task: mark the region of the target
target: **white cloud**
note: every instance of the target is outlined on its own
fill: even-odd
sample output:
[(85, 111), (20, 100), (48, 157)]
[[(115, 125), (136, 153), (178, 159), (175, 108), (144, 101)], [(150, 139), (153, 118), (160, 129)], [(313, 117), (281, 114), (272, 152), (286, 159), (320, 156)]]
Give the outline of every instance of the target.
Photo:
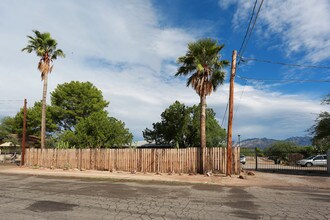
[(219, 0), (218, 3), (221, 8), (225, 10), (227, 9), (232, 5), (236, 4), (238, 1), (239, 0)]
[(301, 51), (306, 51), (307, 59), (316, 62), (322, 61), (330, 58), (329, 49), (330, 51), (330, 2), (325, 0), (314, 0), (304, 1), (293, 0), (285, 2), (284, 4), (279, 4), (274, 1), (269, 1), (265, 6), (265, 10), (261, 18), (269, 24), (269, 30), (276, 33), (283, 33), (283, 40), (289, 51), (289, 53), (295, 53)]
[(289, 95), (277, 92), (269, 92), (258, 90), (250, 86), (246, 86), (245, 91), (241, 100), (238, 100), (242, 90), (242, 86), (239, 86), (236, 95), (236, 106), (239, 102), (239, 108), (235, 117), (234, 128), (236, 134), (243, 134), (247, 137), (256, 137), (257, 133), (261, 137), (286, 138), (293, 136), (299, 136), (305, 134), (307, 135), (306, 130), (312, 126), (319, 112), (325, 110), (326, 106), (320, 106), (320, 100), (315, 100), (303, 95)]
[[(67, 54), (66, 58), (56, 60), (54, 70), (49, 79), (49, 93), (59, 84), (73, 80), (90, 81), (103, 92), (105, 99), (110, 101), (109, 111), (111, 115), (125, 122), (137, 139), (142, 139), (142, 130), (159, 120), (161, 112), (176, 100), (183, 102), (187, 105), (199, 104), (199, 96), (190, 88), (186, 88), (184, 79), (178, 78), (172, 78), (176, 70), (175, 60), (186, 52), (186, 44), (197, 37), (193, 34), (201, 31), (179, 29), (175, 27), (164, 28), (158, 24), (157, 15), (150, 1), (98, 1), (97, 4), (89, 1), (51, 1), (31, 0), (28, 5), (22, 0), (0, 1), (0, 14), (1, 36), (0, 47), (3, 51), (0, 55), (0, 74), (2, 83), (0, 89), (0, 100), (22, 99), (27, 98), (30, 106), (36, 101), (41, 100), (42, 84), (37, 67), (38, 58), (33, 54), (27, 54), (20, 51), (27, 43), (26, 35), (32, 34), (32, 30), (49, 31), (58, 42), (58, 46)], [(281, 136), (286, 136), (291, 128), (300, 133), (310, 126), (315, 116), (310, 114), (320, 112), (319, 102), (311, 100), (307, 97), (289, 96), (277, 93), (269, 93), (247, 86), (240, 105), (234, 127), (236, 133), (254, 136), (268, 135), (268, 137)], [(224, 84), (218, 91), (207, 98), (208, 106), (214, 108), (221, 123), (228, 97), (228, 85)], [(15, 115), (22, 103), (6, 104), (0, 103), (0, 115), (8, 114)], [(281, 118), (282, 114), (286, 116), (284, 120), (271, 121), (267, 118)], [(237, 85), (238, 98), (243, 86)], [(307, 124), (297, 123), (301, 118)], [(289, 126), (294, 122), (296, 127)], [(266, 130), (271, 128), (273, 132)]]
[[(0, 19), (3, 23), (3, 32), (1, 46), (7, 52), (1, 55), (0, 70), (3, 80), (3, 85), (0, 89), (3, 99), (20, 99), (27, 98), (31, 107), (34, 102), (41, 99), (42, 83), (36, 67), (38, 60), (36, 56), (19, 52), (27, 42), (26, 35), (31, 35), (34, 28), (43, 31), (49, 31), (58, 42), (58, 46), (66, 52), (66, 58), (56, 60), (54, 70), (49, 79), (49, 92), (53, 90), (57, 84), (73, 80), (90, 81), (103, 91), (105, 99), (110, 100), (110, 114), (124, 121), (127, 125), (136, 135), (141, 136), (142, 130), (158, 119), (160, 114), (164, 108), (177, 99), (183, 100), (187, 98), (193, 100), (194, 93), (180, 84), (178, 79), (168, 83), (163, 82), (169, 76), (174, 75), (176, 67), (173, 63), (177, 57), (185, 52), (187, 43), (195, 38), (187, 31), (175, 28), (163, 28), (159, 26), (156, 14), (149, 1), (100, 1), (96, 4), (81, 0), (78, 4), (73, 1), (34, 1), (24, 7), (18, 7), (23, 1), (2, 2), (6, 12), (1, 14)], [(11, 115), (18, 111), (16, 104), (11, 111)], [(2, 111), (0, 114), (8, 114), (8, 111)], [(42, 14), (47, 10), (47, 16)], [(27, 17), (26, 11), (30, 12)]]
[[(303, 53), (306, 61), (315, 63), (325, 61), (330, 59), (330, 6), (330, 2), (326, 0), (310, 0), (306, 1), (296, 0), (274, 1), (265, 1), (263, 5), (257, 21), (259, 29), (257, 31), (259, 35), (263, 35), (267, 40), (278, 36), (281, 40), (281, 45), (278, 45), (278, 48), (286, 52), (286, 55), (291, 55), (299, 53)], [(242, 24), (246, 25), (246, 23), (249, 19), (254, 2), (255, 1), (248, 1), (240, 2), (234, 1), (229, 4), (236, 4), (237, 6), (233, 21), (234, 28), (243, 28)], [(226, 3), (223, 7), (220, 3), (223, 8), (226, 8)]]
[(159, 54), (161, 57), (165, 57), (172, 60), (176, 60), (178, 56), (184, 54), (186, 50), (186, 48), (187, 40), (192, 41), (192, 37), (182, 30), (178, 29), (167, 29), (159, 31), (159, 34), (155, 40), (155, 44), (153, 49), (155, 49), (155, 52)]

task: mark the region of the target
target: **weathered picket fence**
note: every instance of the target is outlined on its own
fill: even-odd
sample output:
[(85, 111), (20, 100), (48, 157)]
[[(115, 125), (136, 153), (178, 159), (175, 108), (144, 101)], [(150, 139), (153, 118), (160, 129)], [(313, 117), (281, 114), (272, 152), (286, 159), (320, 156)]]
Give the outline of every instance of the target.
[[(130, 172), (134, 171), (139, 172), (153, 172), (166, 173), (170, 172), (179, 173), (197, 173), (200, 168), (200, 158), (201, 148), (164, 149), (146, 148), (128, 148), (106, 149), (39, 149), (31, 148), (26, 150), (25, 163), (26, 166), (37, 166), (49, 168), (69, 169), (92, 170), (125, 171)], [(227, 162), (227, 153), (226, 148), (206, 148), (204, 151), (204, 168), (214, 172), (225, 173)], [(241, 150), (235, 146), (232, 150), (233, 169), (232, 173), (238, 174), (240, 167), (239, 155)]]

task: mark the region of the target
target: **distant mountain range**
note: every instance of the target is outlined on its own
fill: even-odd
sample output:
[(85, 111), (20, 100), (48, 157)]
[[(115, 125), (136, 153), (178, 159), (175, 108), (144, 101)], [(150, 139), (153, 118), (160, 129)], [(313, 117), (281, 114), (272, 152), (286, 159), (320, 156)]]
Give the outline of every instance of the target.
[[(264, 148), (268, 147), (275, 142), (280, 141), (285, 141), (292, 142), (299, 146), (311, 146), (312, 144), (312, 138), (310, 137), (304, 136), (306, 137), (291, 137), (284, 140), (280, 140), (264, 138), (255, 138), (242, 140), (240, 143), (240, 146), (246, 148), (253, 148), (257, 147), (261, 149), (266, 149)], [(236, 141), (235, 145), (237, 146), (238, 144)]]

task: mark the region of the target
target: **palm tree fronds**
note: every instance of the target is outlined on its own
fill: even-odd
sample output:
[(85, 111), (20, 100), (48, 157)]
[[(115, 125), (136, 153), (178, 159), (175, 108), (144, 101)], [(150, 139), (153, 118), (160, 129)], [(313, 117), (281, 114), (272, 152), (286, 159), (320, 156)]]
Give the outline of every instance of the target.
[[(219, 54), (224, 45), (218, 45), (216, 41), (209, 38), (206, 38), (188, 44), (188, 50), (185, 56), (179, 57), (177, 61), (180, 65), (177, 72), (174, 76), (189, 75), (187, 82), (187, 86), (192, 86), (192, 87), (200, 97), (200, 140), (202, 149), (206, 147), (206, 125), (205, 120), (206, 96), (210, 95), (218, 86), (224, 82), (224, 72), (221, 70), (230, 62), (226, 61), (221, 61)], [(200, 156), (201, 160), (201, 166), (202, 174), (204, 169), (203, 165), (204, 163), (203, 150)]]
[(227, 60), (222, 60), (218, 62), (220, 67), (224, 68), (225, 67), (229, 66), (230, 64), (231, 63)]
[(188, 79), (186, 85), (188, 88), (191, 84), (192, 85), (196, 84), (194, 83), (197, 77), (196, 78), (197, 71), (196, 73), (191, 75)]
[(61, 57), (63, 57), (64, 59), (65, 55), (62, 50), (58, 49), (59, 50), (55, 50), (52, 55), (51, 58), (52, 60), (56, 60), (58, 56)]
[(30, 46), (28, 46), (24, 48), (20, 51), (24, 52), (22, 51), (28, 51), (26, 52), (31, 53), (34, 49), (34, 47)]
[(229, 61), (220, 59), (220, 51), (224, 48), (224, 44), (218, 45), (216, 40), (213, 40), (209, 38), (205, 38), (188, 44), (188, 50), (185, 56), (179, 57), (177, 61), (180, 65), (177, 72), (174, 76), (190, 75), (187, 81), (187, 86), (192, 86), (198, 95), (210, 95), (219, 85), (223, 84), (225, 75), (225, 73), (221, 70), (229, 65)]
[(51, 38), (51, 36), (49, 32), (42, 33), (37, 30), (32, 30), (35, 35), (34, 37), (30, 36), (27, 36), (28, 40), (28, 45), (21, 50), (30, 53), (34, 50), (40, 59), (38, 65), (38, 69), (41, 73), (41, 78), (44, 84), (43, 89), (42, 107), (41, 128), (41, 148), (45, 148), (46, 126), (46, 105), (47, 83), (47, 74), (51, 72), (53, 68), (52, 60), (57, 58), (57, 56), (65, 57), (65, 56), (62, 50), (56, 50), (57, 44), (56, 40)]
[(29, 36), (27, 36), (29, 39), (27, 47), (23, 48), (22, 51), (28, 51), (26, 52), (30, 53), (33, 51), (35, 51), (38, 57), (43, 57), (47, 55), (51, 59), (56, 59), (58, 55), (59, 56), (61, 57), (65, 57), (65, 56), (62, 50), (58, 49), (56, 49), (57, 45), (57, 43), (55, 39), (51, 38), (51, 36), (49, 32), (42, 33), (36, 30), (33, 30), (35, 37)]
[(212, 76), (210, 81), (212, 86), (213, 91), (216, 91), (219, 85), (222, 85), (224, 83), (225, 73), (224, 71), (219, 71), (221, 70), (214, 72), (214, 74)]

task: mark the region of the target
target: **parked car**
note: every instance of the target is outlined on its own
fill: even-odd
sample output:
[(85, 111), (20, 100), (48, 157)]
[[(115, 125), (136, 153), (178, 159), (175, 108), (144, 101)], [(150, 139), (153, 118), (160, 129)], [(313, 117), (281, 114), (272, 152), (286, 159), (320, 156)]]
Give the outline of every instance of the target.
[(308, 157), (308, 158), (297, 161), (297, 163), (298, 165), (310, 167), (311, 166), (326, 166), (327, 164), (327, 155), (323, 154), (325, 155), (316, 155)]
[(240, 163), (242, 163), (244, 165), (246, 162), (246, 157), (244, 155), (240, 155)]

